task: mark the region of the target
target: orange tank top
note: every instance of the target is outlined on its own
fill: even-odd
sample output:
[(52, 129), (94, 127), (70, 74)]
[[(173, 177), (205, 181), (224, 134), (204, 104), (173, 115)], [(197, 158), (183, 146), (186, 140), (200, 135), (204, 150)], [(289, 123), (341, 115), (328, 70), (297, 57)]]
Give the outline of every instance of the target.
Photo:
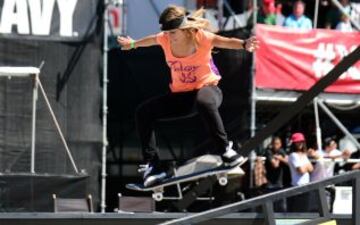
[(217, 85), (221, 78), (212, 60), (211, 51), (213, 47), (212, 42), (215, 34), (202, 30), (198, 30), (196, 37), (198, 41), (199, 45), (198, 45), (195, 53), (186, 57), (180, 58), (174, 57), (171, 50), (170, 45), (170, 41), (168, 33), (162, 32), (158, 33), (156, 36), (157, 41), (162, 48), (165, 54), (166, 61), (171, 70), (171, 75), (172, 81), (170, 85), (171, 92), (183, 92), (195, 90), (207, 85)]

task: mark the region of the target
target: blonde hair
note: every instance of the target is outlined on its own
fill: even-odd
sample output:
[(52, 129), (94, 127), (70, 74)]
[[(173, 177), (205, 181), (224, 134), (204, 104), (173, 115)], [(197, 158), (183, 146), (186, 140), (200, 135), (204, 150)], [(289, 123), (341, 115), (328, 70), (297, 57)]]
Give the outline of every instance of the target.
[(178, 6), (174, 5), (170, 5), (162, 12), (160, 16), (159, 21), (160, 24), (171, 21), (172, 20), (180, 18), (185, 17), (187, 18), (186, 23), (177, 29), (203, 29), (211, 31), (212, 29), (210, 25), (210, 21), (202, 17), (206, 11), (202, 8), (199, 9), (187, 16), (187, 12), (185, 8), (183, 7)]
[(197, 40), (196, 35), (197, 30), (202, 29), (212, 32), (214, 32), (214, 29), (210, 26), (210, 21), (202, 17), (206, 11), (202, 8), (201, 8), (188, 15), (186, 9), (183, 7), (178, 6), (174, 5), (169, 5), (161, 14), (159, 19), (159, 23), (162, 24), (176, 19), (180, 19), (185, 17), (185, 22), (179, 27), (175, 29), (179, 29), (183, 30), (189, 34), (191, 38), (198, 47), (199, 43), (199, 40)]

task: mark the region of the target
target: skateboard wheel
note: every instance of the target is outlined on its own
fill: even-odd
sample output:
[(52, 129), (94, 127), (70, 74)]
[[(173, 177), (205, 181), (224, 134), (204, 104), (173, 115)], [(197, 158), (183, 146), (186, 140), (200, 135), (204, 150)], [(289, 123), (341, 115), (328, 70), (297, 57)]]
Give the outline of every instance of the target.
[(219, 183), (222, 187), (223, 186), (227, 185), (228, 181), (229, 180), (225, 177), (220, 177), (219, 179)]
[(163, 199), (163, 194), (161, 193), (153, 193), (153, 195), (152, 196), (155, 201), (162, 201)]

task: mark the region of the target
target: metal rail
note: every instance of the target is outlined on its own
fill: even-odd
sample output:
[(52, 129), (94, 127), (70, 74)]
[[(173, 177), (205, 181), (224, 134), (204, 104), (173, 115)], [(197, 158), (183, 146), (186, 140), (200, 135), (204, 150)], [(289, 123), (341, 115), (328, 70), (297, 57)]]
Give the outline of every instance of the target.
[(217, 217), (226, 215), (227, 214), (237, 212), (241, 210), (252, 208), (258, 206), (262, 206), (263, 208), (265, 223), (271, 225), (275, 223), (274, 211), (272, 205), (274, 201), (285, 198), (317, 190), (320, 201), (320, 206), (319, 210), (320, 218), (313, 219), (305, 224), (317, 224), (319, 220), (324, 221), (331, 219), (331, 215), (328, 209), (325, 198), (325, 187), (329, 185), (350, 181), (352, 181), (352, 195), (353, 200), (352, 211), (352, 225), (360, 225), (360, 213), (358, 213), (360, 209), (360, 171), (353, 171), (342, 175), (335, 176), (331, 178), (301, 186), (289, 188), (272, 193), (249, 199), (206, 211), (186, 217), (169, 221), (159, 225), (167, 225), (184, 224), (188, 225), (210, 220)]

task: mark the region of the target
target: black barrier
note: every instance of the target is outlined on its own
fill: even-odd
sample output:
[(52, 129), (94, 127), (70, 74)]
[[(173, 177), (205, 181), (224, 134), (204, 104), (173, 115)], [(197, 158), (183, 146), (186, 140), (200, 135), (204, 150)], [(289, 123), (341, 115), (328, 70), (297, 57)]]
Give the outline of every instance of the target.
[(52, 195), (55, 194), (60, 198), (83, 198), (89, 194), (88, 184), (89, 180), (89, 176), (83, 175), (77, 175), (41, 174), (17, 173), (19, 174), (0, 174), (0, 213), (19, 212), (54, 212)]

